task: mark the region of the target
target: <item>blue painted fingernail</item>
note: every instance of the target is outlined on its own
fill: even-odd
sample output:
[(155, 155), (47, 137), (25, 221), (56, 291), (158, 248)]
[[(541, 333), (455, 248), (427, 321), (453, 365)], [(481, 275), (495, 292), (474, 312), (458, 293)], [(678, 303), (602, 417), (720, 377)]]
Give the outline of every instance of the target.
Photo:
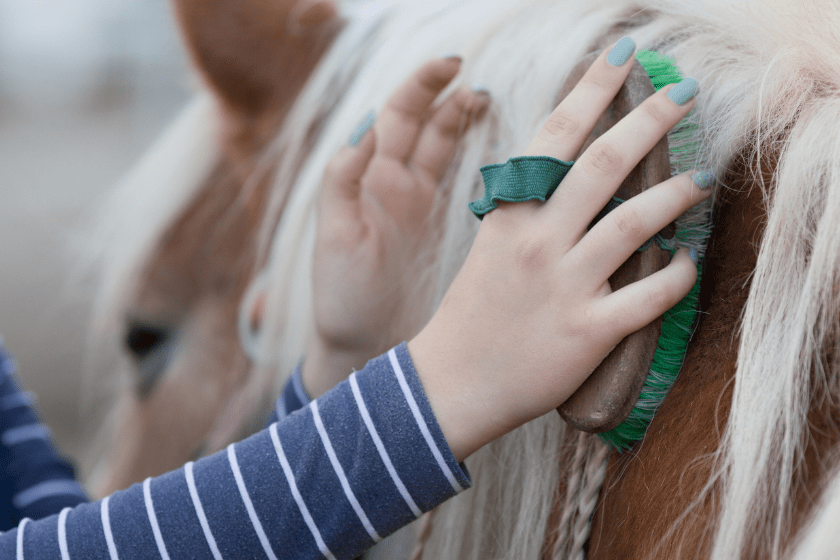
[(442, 59), (447, 60), (462, 60), (462, 57), (458, 54), (454, 52), (447, 52), (441, 56)]
[(365, 116), (359, 124), (349, 139), (349, 145), (354, 147), (358, 145), (369, 129), (370, 129), (374, 122), (374, 113), (371, 109)]
[(667, 93), (667, 95), (672, 101), (678, 105), (683, 105), (695, 97), (699, 90), (699, 86), (698, 81), (692, 78), (685, 78)]
[(714, 175), (710, 171), (706, 170), (700, 170), (691, 175), (691, 180), (701, 189), (706, 189), (716, 184), (717, 181)]
[(625, 36), (614, 45), (607, 57), (607, 62), (616, 67), (621, 66), (628, 60), (635, 50), (636, 44), (631, 38)]
[(695, 248), (691, 248), (689, 252), (689, 256), (696, 266), (697, 262), (698, 264), (699, 258), (699, 254), (697, 249)]
[(489, 94), (489, 88), (485, 85), (482, 83), (478, 82), (471, 84), (471, 91), (475, 93), (481, 93), (490, 95)]

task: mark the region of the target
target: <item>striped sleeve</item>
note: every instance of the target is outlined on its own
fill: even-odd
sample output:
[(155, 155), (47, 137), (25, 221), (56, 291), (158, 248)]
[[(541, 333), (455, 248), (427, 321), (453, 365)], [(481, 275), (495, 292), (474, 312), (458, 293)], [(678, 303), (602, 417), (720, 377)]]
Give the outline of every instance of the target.
[(0, 558), (88, 559), (143, 558), (356, 558), (370, 546), (470, 485), (469, 475), (455, 460), (436, 421), (404, 344), (369, 362), (365, 368), (307, 406), (257, 434), (211, 456), (160, 477), (143, 482), (96, 503), (84, 505), (41, 521), (24, 523), (0, 536)]
[(85, 490), (75, 481), (74, 467), (57, 453), (50, 439), (50, 431), (41, 421), (33, 409), (35, 396), (21, 389), (15, 375), (16, 363), (0, 346), (0, 499), (3, 503), (0, 509), (0, 530), (6, 530), (15, 526), (24, 518), (39, 519), (86, 501)]
[(301, 376), (302, 370), (302, 364), (296, 368), (284, 387), (275, 403), (274, 409), (271, 414), (267, 426), (283, 419), (290, 414), (300, 409), (309, 404), (312, 400), (307, 393), (303, 385)]

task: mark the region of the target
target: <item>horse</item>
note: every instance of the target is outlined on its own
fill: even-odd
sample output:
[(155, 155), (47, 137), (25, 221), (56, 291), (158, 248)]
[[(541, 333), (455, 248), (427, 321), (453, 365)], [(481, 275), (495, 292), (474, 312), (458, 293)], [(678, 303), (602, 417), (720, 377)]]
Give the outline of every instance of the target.
[[(555, 104), (566, 78), (579, 59), (628, 33), (642, 46), (673, 56), (684, 72), (699, 79), (697, 162), (720, 178), (701, 292), (701, 315), (680, 376), (643, 439), (631, 452), (613, 453), (596, 436), (573, 431), (552, 414), (532, 422), (477, 452), (466, 462), (476, 486), (381, 547), (388, 557), (405, 558), (416, 540), (415, 557), (456, 558), (780, 558), (814, 551), (829, 558), (830, 515), (838, 506), (836, 473), (838, 372), (837, 345), (840, 199), (840, 126), (840, 39), (831, 24), (840, 18), (840, 6), (817, 2), (567, 0), (347, 1), (332, 11), (330, 2), (266, 3), (216, 0), (200, 10), (189, 0), (176, 0), (176, 9), (207, 90), (120, 193), (146, 188), (145, 207), (159, 211), (119, 250), (101, 250), (105, 278), (97, 332), (121, 332), (133, 375), (122, 396), (121, 419), (106, 492), (174, 467), (254, 429), (267, 417), (270, 401), (300, 359), (312, 327), (310, 277), (316, 198), (324, 168), (361, 116), (381, 105), (410, 72), (429, 58), (454, 51), (465, 58), (454, 87), (480, 81), (490, 92), (493, 104), (487, 119), (469, 128), (447, 179), (440, 241), (417, 292), (430, 303), (418, 311), (411, 328), (419, 328), (430, 316), (464, 259), (479, 225), (466, 208), (481, 192), (477, 168), (519, 154)], [(202, 152), (194, 162), (173, 164), (164, 178), (156, 159)], [(110, 232), (129, 229), (119, 210), (109, 212)], [(217, 150), (200, 151), (209, 131), (217, 134)], [(289, 63), (289, 28), (302, 62)], [(407, 331), (383, 334), (394, 344), (415, 334)], [(292, 64), (301, 74), (290, 80), (282, 65)], [(256, 299), (266, 303), (255, 315)]]

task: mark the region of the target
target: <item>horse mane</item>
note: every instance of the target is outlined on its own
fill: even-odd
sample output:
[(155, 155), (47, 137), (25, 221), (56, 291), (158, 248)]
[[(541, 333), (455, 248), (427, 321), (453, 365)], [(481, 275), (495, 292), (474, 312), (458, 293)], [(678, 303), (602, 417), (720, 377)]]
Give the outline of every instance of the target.
[[(465, 63), (452, 88), (481, 82), (493, 97), (489, 116), (468, 131), (448, 178), (444, 234), (431, 264), (417, 283), (417, 297), (426, 304), (415, 319), (418, 328), (430, 317), (464, 259), (479, 226), (466, 207), (481, 191), (478, 167), (520, 154), (556, 103), (555, 95), (580, 57), (627, 32), (643, 47), (674, 55), (684, 72), (701, 80), (696, 108), (703, 151), (697, 158), (721, 178), (738, 158), (745, 158), (764, 194), (768, 217), (740, 331), (737, 373), (729, 419), (706, 492), (721, 490), (712, 558), (734, 560), (745, 555), (776, 558), (783, 553), (801, 455), (808, 438), (807, 415), (817, 394), (838, 398), (838, 365), (824, 359), (825, 352), (838, 350), (834, 323), (840, 315), (840, 296), (835, 288), (840, 264), (840, 45), (834, 23), (840, 20), (840, 6), (808, 0), (772, 3), (743, 0), (593, 0), (586, 2), (551, 0), (384, 0), (343, 3), (347, 25), (310, 79), (263, 158), (277, 164), (274, 192), (260, 240), (268, 287), (266, 312), (258, 339), (252, 386), (263, 405), (243, 433), (262, 423), (270, 402), (301, 358), (312, 330), (311, 260), (314, 243), (317, 197), (323, 169), (367, 110), (380, 108), (393, 90), (424, 61), (451, 51), (462, 55)], [(476, 487), (439, 508), (425, 549), (428, 558), (543, 558), (558, 491), (570, 478), (575, 436), (552, 414), (533, 421), (481, 450), (466, 461)], [(167, 221), (184, 205), (211, 163), (213, 127), (208, 100), (202, 100), (186, 114), (171, 135), (119, 192), (145, 193), (143, 202), (123, 200), (130, 216), (108, 221), (127, 234), (107, 255), (99, 317), (109, 317), (108, 310)], [(836, 509), (840, 494), (833, 486), (832, 499), (812, 526), (807, 542), (817, 542), (834, 528), (820, 520)], [(773, 177), (765, 182), (759, 166), (767, 161), (779, 163)], [(557, 542), (556, 558), (566, 553), (568, 542)], [(171, 161), (165, 173), (153, 161)], [(97, 328), (115, 328), (101, 320)]]
[(86, 245), (80, 248), (82, 268), (96, 270), (100, 280), (94, 315), (97, 319), (104, 318), (130, 285), (130, 277), (136, 274), (159, 238), (160, 234), (196, 192), (218, 158), (219, 121), (210, 95), (202, 93), (195, 96), (157, 141), (124, 176), (116, 187), (107, 194), (94, 211), (93, 228), (85, 237)]
[(837, 530), (837, 520), (840, 516), (840, 471), (836, 470), (826, 487), (822, 501), (812, 518), (810, 523), (800, 535), (789, 556), (790, 560), (830, 560), (840, 555), (840, 534)]
[[(838, 362), (826, 359), (827, 351), (837, 356), (837, 320), (840, 310), (837, 288), (840, 269), (840, 137), (837, 125), (840, 121), (840, 58), (835, 53), (839, 35), (830, 25), (840, 14), (837, 6), (808, 1), (757, 11), (714, 11), (715, 16), (741, 22), (736, 26), (718, 20), (716, 30), (683, 42), (677, 50), (678, 59), (691, 65), (691, 50), (703, 57), (704, 74), (715, 76), (701, 110), (711, 119), (707, 132), (750, 158), (768, 213), (746, 307), (742, 317), (734, 393), (724, 437), (717, 454), (717, 474), (723, 490), (712, 558), (739, 558), (746, 549), (761, 557), (777, 558), (790, 534), (794, 496), (809, 434), (808, 414), (822, 397), (837, 404)], [(760, 165), (775, 159), (779, 163), (768, 185), (760, 178)], [(695, 43), (722, 36), (732, 46), (716, 45), (713, 52)]]
[[(840, 306), (835, 287), (840, 255), (840, 142), (839, 57), (837, 53), (836, 8), (814, 2), (773, 5), (708, 1), (562, 3), (467, 0), (458, 3), (427, 1), (382, 8), (374, 27), (347, 14), (352, 25), (371, 26), (354, 59), (334, 48), (298, 101), (298, 115), (323, 114), (331, 83), (342, 82), (344, 95), (325, 121), (316, 145), (304, 158), (291, 198), (269, 245), (270, 311), (263, 329), (263, 364), (271, 364), (275, 392), (300, 358), (311, 329), (309, 275), (315, 223), (315, 201), (323, 168), (367, 109), (381, 107), (388, 94), (420, 63), (448, 51), (464, 55), (464, 65), (455, 87), (479, 81), (490, 89), (493, 105), (489, 119), (470, 130), (449, 179), (451, 191), (443, 240), (427, 276), (417, 283), (432, 296), (418, 325), (428, 318), (463, 261), (479, 224), (467, 212), (467, 203), (481, 192), (476, 168), (520, 153), (555, 103), (554, 95), (577, 60), (625, 27), (640, 45), (673, 54), (686, 74), (700, 78), (701, 92), (697, 101), (704, 161), (721, 177), (740, 155), (759, 179), (763, 159), (778, 160), (778, 170), (768, 185), (761, 181), (769, 216), (741, 328), (739, 359), (730, 418), (707, 491), (721, 484), (720, 513), (713, 558), (734, 559), (751, 549), (771, 558), (780, 555), (791, 511), (790, 497), (808, 431), (806, 420), (813, 394), (837, 395), (837, 372), (820, 358)], [(480, 451), (467, 462), (475, 482), (475, 489), (443, 506), (434, 519), (435, 528), (426, 546), (431, 558), (540, 558), (561, 477), (556, 466), (568, 463), (572, 452), (561, 423), (551, 415), (533, 422)], [(291, 162), (280, 163), (280, 181), (287, 180)], [(283, 131), (277, 140), (288, 141), (289, 131)], [(300, 130), (311, 128), (304, 117)]]

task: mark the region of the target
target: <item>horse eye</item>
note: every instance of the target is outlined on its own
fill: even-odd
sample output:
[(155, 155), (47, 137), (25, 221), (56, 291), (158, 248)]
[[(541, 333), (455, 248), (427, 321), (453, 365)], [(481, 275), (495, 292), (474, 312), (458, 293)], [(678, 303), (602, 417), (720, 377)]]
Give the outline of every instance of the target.
[(141, 360), (166, 341), (169, 335), (168, 329), (138, 322), (132, 322), (129, 326), (125, 339), (125, 345), (128, 350), (136, 359)]
[(124, 341), (126, 348), (134, 359), (137, 367), (136, 392), (141, 399), (149, 395), (169, 364), (176, 342), (175, 331), (170, 328), (141, 321), (129, 321), (128, 327)]

